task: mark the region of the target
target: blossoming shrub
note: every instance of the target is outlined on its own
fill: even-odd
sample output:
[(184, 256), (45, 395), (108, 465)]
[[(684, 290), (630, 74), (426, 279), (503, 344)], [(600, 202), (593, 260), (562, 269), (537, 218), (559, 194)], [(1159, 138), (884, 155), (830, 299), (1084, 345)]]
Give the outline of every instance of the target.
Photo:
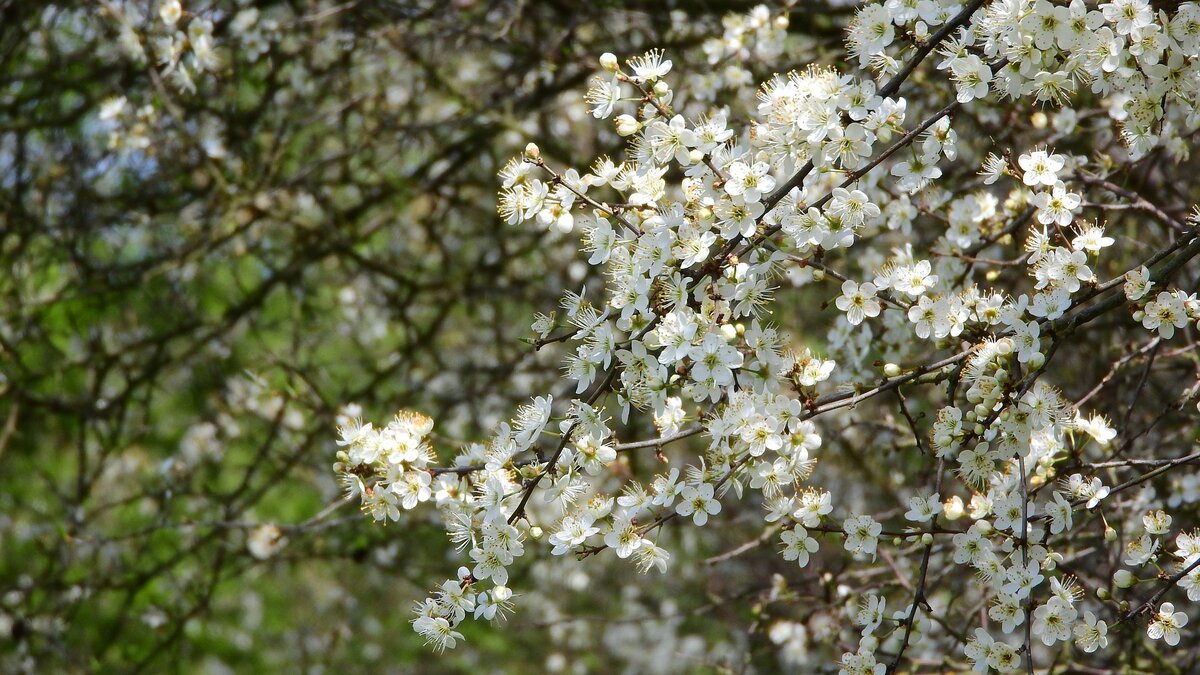
[[(601, 54), (586, 99), (593, 117), (625, 139), (619, 150), (571, 164), (536, 138), (499, 171), (498, 214), (513, 230), (546, 230), (579, 240), (579, 258), (602, 273), (602, 282), (570, 287), (532, 323), (531, 348), (561, 347), (563, 383), (526, 403), (485, 438), (454, 444), (425, 414), (402, 412), (389, 422), (343, 412), (336, 468), (350, 498), (377, 522), (404, 519), (406, 510), (436, 511), (456, 561), (417, 606), (411, 626), (438, 652), (457, 647), (472, 624), (518, 614), (556, 583), (540, 574), (543, 558), (575, 558), (583, 568), (604, 557), (643, 573), (696, 578), (696, 569), (727, 571), (715, 603), (746, 607), (739, 636), (705, 657), (728, 666), (778, 662), (815, 670), (835, 662), (843, 674), (927, 669), (988, 671), (1192, 668), (1197, 659), (1186, 600), (1200, 599), (1200, 538), (1196, 537), (1197, 433), (1200, 214), (1190, 146), (1200, 125), (1200, 5), (1132, 0), (889, 0), (862, 3), (845, 26), (845, 52), (808, 63), (792, 58), (788, 8), (757, 8), (703, 44), (708, 63), (681, 61), (659, 48), (623, 57)], [(750, 88), (738, 60), (765, 53), (780, 71)]]
[[(594, 52), (633, 53), (651, 44), (704, 59), (703, 37), (722, 31), (723, 2), (510, 3), (428, 0), (104, 0), (0, 2), (0, 673), (410, 671), (430, 663), (406, 608), (448, 561), (426, 511), (382, 528), (352, 512), (329, 466), (338, 407), (351, 400), (370, 416), (402, 405), (436, 417), (439, 437), (476, 438), (558, 377), (551, 347), (536, 355), (521, 341), (534, 311), (555, 304), (560, 287), (599, 279), (575, 254), (578, 243), (544, 228), (506, 228), (494, 210), (495, 172), (534, 135), (559, 156), (591, 155), (617, 146), (617, 136), (591, 119), (584, 100)], [(615, 597), (606, 609), (625, 618), (622, 630), (656, 626), (657, 650), (626, 657), (619, 641), (573, 623), (560, 651), (540, 632), (469, 631), (470, 647), (438, 660), (436, 670), (511, 669), (583, 652), (646, 670), (676, 654), (707, 655), (696, 624), (686, 624), (665, 606), (679, 592), (666, 586), (640, 597)], [(585, 575), (544, 571), (573, 594), (558, 611), (585, 613), (585, 588), (625, 573), (604, 558)], [(822, 41), (836, 40), (835, 16), (816, 19)], [(748, 46), (738, 65), (780, 56)], [(750, 76), (711, 91), (725, 101), (729, 87), (754, 87)], [(515, 622), (537, 621), (527, 594)]]

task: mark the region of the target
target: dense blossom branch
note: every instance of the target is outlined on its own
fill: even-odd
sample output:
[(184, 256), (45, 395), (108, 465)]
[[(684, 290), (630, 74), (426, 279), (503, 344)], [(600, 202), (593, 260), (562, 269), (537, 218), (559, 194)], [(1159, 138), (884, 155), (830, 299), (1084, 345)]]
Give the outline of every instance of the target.
[[(733, 111), (709, 106), (702, 92), (671, 86), (675, 63), (656, 49), (622, 63), (605, 53), (587, 99), (597, 120), (615, 116), (615, 132), (628, 141), (622, 158), (598, 157), (587, 172), (557, 173), (544, 183), (529, 168), (547, 166), (536, 142), (502, 169), (498, 212), (509, 222), (581, 233), (581, 249), (607, 276), (601, 297), (568, 291), (560, 304), (572, 329), (549, 338), (559, 322), (539, 319), (536, 346), (565, 345), (564, 371), (576, 390), (559, 414), (559, 440), (547, 461), (533, 446), (553, 416), (554, 398), (537, 398), (485, 443), (465, 447), (452, 468), (431, 468), (430, 420), (403, 415), (382, 430), (356, 419), (343, 428), (338, 469), (377, 519), (434, 498), (450, 533), (474, 561), (418, 607), (414, 628), (437, 647), (454, 646), (467, 610), (507, 599), (510, 566), (548, 532), (553, 555), (630, 557), (642, 571), (668, 568), (665, 524), (685, 519), (702, 528), (729, 510), (732, 492), (767, 511), (761, 534), (705, 561), (710, 565), (734, 565), (778, 534), (785, 559), (805, 567), (822, 552), (814, 534), (836, 534), (854, 562), (869, 564), (882, 556), (912, 598), (887, 620), (885, 586), (859, 590), (858, 642), (837, 659), (843, 673), (896, 672), (917, 644), (926, 656), (953, 644), (978, 672), (1033, 670), (1039, 649), (1073, 641), (1088, 655), (1108, 646), (1106, 594), (1093, 607), (1058, 563), (1084, 564), (1083, 554), (1057, 535), (1080, 530), (1073, 511), (1098, 512), (1105, 526), (1097, 550), (1118, 539), (1111, 516), (1131, 531), (1124, 564), (1136, 567), (1152, 562), (1172, 519), (1159, 509), (1132, 517), (1153, 495), (1099, 509), (1106, 497), (1149, 482), (1190, 460), (1172, 461), (1110, 489), (1096, 474), (1056, 477), (1071, 462), (1094, 471), (1122, 450), (1106, 417), (1086, 414), (1049, 380), (1071, 383), (1087, 358), (1074, 352), (1081, 335), (1122, 312), (1166, 341), (1200, 321), (1200, 302), (1187, 288), (1200, 247), (1195, 216), (1185, 224), (1138, 189), (1110, 182), (1151, 157), (1184, 159), (1190, 132), (1200, 120), (1179, 74), (1200, 56), (1200, 10), (1188, 2), (1173, 15), (1133, 0), (1105, 4), (993, 1), (901, 3), (866, 3), (847, 28), (849, 53), (883, 80), (819, 65), (765, 80), (740, 132)], [(820, 447), (823, 462), (854, 450), (847, 433), (819, 431), (817, 418), (853, 419), (885, 408), (892, 392), (913, 443), (900, 446), (892, 426), (882, 438), (917, 455), (888, 473), (902, 488), (853, 497), (810, 485)], [(776, 281), (785, 263), (795, 285), (817, 289), (828, 278), (840, 282), (836, 320), (826, 339), (830, 360), (765, 321), (767, 315), (802, 329), (812, 305), (783, 305)], [(1165, 227), (1150, 238), (1152, 254), (1118, 242), (1110, 223), (1083, 220), (1084, 193), (1103, 189)], [(1043, 111), (1012, 129), (1021, 105), (1069, 106), (1087, 88), (1110, 102), (1086, 130), (1070, 106), (1057, 113), (1058, 141), (1096, 142), (1098, 157), (1061, 153), (1036, 141), (1049, 119)], [(672, 453), (690, 464), (654, 474), (626, 451), (653, 448), (663, 462), (665, 444), (703, 436), (708, 447), (678, 444)], [(1119, 421), (1127, 429), (1160, 361), (1156, 340)], [(1187, 616), (1164, 604), (1146, 635), (1175, 645)], [(618, 408), (622, 427), (653, 421), (660, 438), (616, 444), (607, 405)], [(955, 98), (930, 109), (902, 90), (932, 91), (949, 79)], [(902, 498), (916, 527), (884, 529)], [(934, 414), (926, 445), (909, 401)], [(1129, 356), (1079, 399), (1092, 404)], [(938, 640), (930, 626), (979, 625)], [(888, 446), (862, 437), (870, 463)], [(970, 593), (978, 607), (964, 613), (954, 593)], [(1192, 535), (1179, 533), (1180, 558), (1189, 559)], [(980, 167), (981, 181), (955, 163), (966, 157)], [(826, 471), (820, 479), (846, 492), (845, 481)], [(1017, 636), (1013, 645), (977, 613)], [(938, 525), (966, 517), (970, 526), (958, 530)], [(907, 557), (912, 582), (893, 558)], [(594, 199), (591, 191), (616, 193), (612, 201)], [(914, 46), (888, 51), (899, 36)], [(754, 21), (780, 23), (764, 10)], [(533, 510), (535, 491), (547, 508)]]

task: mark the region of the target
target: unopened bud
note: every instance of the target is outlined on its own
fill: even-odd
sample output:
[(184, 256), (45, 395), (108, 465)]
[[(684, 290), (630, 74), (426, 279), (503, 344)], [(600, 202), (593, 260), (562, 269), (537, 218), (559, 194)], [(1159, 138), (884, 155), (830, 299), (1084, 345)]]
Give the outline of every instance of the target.
[(1110, 543), (1116, 541), (1117, 537), (1117, 531), (1110, 526), (1106, 526), (1104, 534), (1105, 541)]
[(886, 377), (893, 378), (899, 376), (901, 372), (900, 368), (897, 364), (893, 363), (886, 363), (883, 368), (883, 371)]
[(635, 118), (628, 114), (621, 114), (615, 120), (617, 133), (621, 136), (629, 136), (635, 133), (639, 130), (641, 125)]
[(654, 85), (653, 90), (654, 94), (660, 98), (665, 97), (670, 92), (670, 88), (668, 84), (662, 80), (658, 80)]
[(531, 142), (526, 145), (524, 152), (525, 157), (531, 160), (536, 160), (540, 158), (540, 149), (535, 143)]
[(601, 67), (605, 70), (610, 72), (614, 72), (618, 70), (618, 61), (616, 56), (610, 52), (605, 52), (600, 56), (599, 61)]
[(943, 505), (943, 512), (946, 518), (950, 520), (955, 520), (961, 517), (964, 513), (964, 503), (960, 496), (955, 495), (948, 499)]
[(1114, 575), (1113, 580), (1115, 585), (1119, 588), (1126, 589), (1132, 587), (1136, 581), (1136, 579), (1130, 571), (1125, 569), (1120, 569)]
[(543, 529), (539, 526), (534, 526), (529, 529), (529, 536), (534, 539), (540, 539), (544, 533)]
[(933, 542), (933, 535), (927, 532), (922, 535), (921, 540), (922, 544), (926, 546), (930, 546)]

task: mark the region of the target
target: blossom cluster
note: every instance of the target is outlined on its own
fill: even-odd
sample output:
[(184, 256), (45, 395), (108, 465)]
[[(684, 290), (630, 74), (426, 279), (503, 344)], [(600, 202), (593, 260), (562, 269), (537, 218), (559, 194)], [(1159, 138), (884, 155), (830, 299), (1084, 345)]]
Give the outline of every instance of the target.
[[(886, 0), (859, 8), (848, 28), (848, 52), (867, 73), (816, 65), (767, 79), (745, 124), (671, 88), (676, 65), (657, 49), (622, 63), (606, 53), (587, 96), (591, 114), (627, 141), (622, 158), (598, 157), (587, 169), (556, 167), (535, 142), (500, 171), (499, 214), (508, 224), (579, 236), (581, 251), (606, 280), (602, 291), (566, 291), (557, 312), (537, 317), (535, 344), (565, 343), (566, 396), (537, 398), (484, 444), (468, 444), (449, 466), (439, 466), (426, 443), (432, 423), (407, 413), (381, 431), (358, 421), (344, 428), (339, 470), (376, 520), (432, 498), (451, 538), (475, 562), (421, 604), (413, 627), (439, 648), (455, 646), (458, 625), (474, 607), (508, 600), (509, 567), (544, 536), (551, 555), (589, 557), (607, 551), (643, 571), (667, 569), (672, 556), (659, 537), (673, 520), (702, 527), (720, 518), (733, 498), (762, 505), (765, 534), (781, 545), (783, 559), (804, 568), (823, 550), (815, 535), (834, 534), (854, 561), (870, 565), (887, 546), (923, 557), (911, 600), (888, 616), (883, 595), (866, 594), (852, 618), (862, 629), (857, 647), (840, 655), (842, 673), (879, 673), (917, 644), (940, 644), (933, 623), (946, 604), (931, 606), (925, 588), (930, 561), (970, 569), (989, 622), (958, 641), (958, 651), (978, 673), (1032, 667), (1035, 640), (1046, 648), (1072, 642), (1086, 654), (1107, 648), (1109, 626), (1135, 618), (1129, 608), (1113, 613), (1109, 589), (1088, 598), (1081, 580), (1064, 571), (1066, 542), (1086, 514), (1101, 513), (1114, 489), (1090, 471), (1061, 476), (1061, 470), (1111, 453), (1118, 429), (1056, 388), (1052, 360), (1067, 336), (1103, 311), (1120, 310), (1165, 341), (1200, 319), (1197, 295), (1170, 286), (1171, 275), (1197, 253), (1197, 219), (1167, 222), (1176, 237), (1167, 249), (1107, 282), (1099, 278), (1117, 240), (1101, 220), (1084, 217), (1085, 197), (1099, 187), (1125, 197), (1111, 182), (1114, 163), (1040, 144), (995, 153), (958, 133), (952, 111), (994, 115), (1006, 98), (1019, 105), (1060, 106), (1079, 96), (1099, 96), (1133, 163), (1157, 147), (1178, 160), (1188, 155), (1187, 136), (1200, 126), (1200, 8), (1186, 2), (1169, 14), (1141, 0), (1105, 2)], [(893, 391), (909, 425), (934, 489), (909, 494), (900, 528), (809, 481), (828, 446), (815, 418)], [(840, 314), (820, 351), (804, 345), (770, 320), (785, 277), (797, 286), (817, 288)], [(1125, 567), (1163, 564), (1160, 538), (1174, 530), (1152, 495), (1140, 521), (1123, 527)], [(688, 464), (643, 477), (621, 475), (619, 455), (692, 439), (705, 439)], [(912, 68), (934, 52), (932, 73), (953, 84), (954, 98), (938, 109), (901, 95)], [(946, 397), (925, 399), (936, 417), (924, 433), (912, 417), (900, 388), (947, 382)], [(1188, 615), (1163, 602), (1147, 622), (1146, 636), (1176, 645)], [(1008, 278), (974, 275), (982, 256), (1017, 240), (1021, 251)], [(1181, 586), (1200, 592), (1192, 535), (1178, 533)], [(758, 10), (728, 30), (772, 35), (784, 26)], [(647, 441), (618, 442), (637, 417), (651, 417), (660, 435)], [(968, 157), (980, 170), (974, 183), (942, 187)], [(1081, 125), (1066, 107), (1055, 118), (1065, 137)], [(770, 638), (783, 645), (805, 633), (789, 623)], [(556, 433), (545, 433), (556, 401), (563, 400)], [(712, 42), (710, 61), (720, 62), (727, 50)], [(486, 581), (493, 589), (474, 596), (466, 590)], [(1104, 543), (1116, 541), (1116, 529), (1105, 524)], [(840, 295), (818, 286), (836, 280)]]

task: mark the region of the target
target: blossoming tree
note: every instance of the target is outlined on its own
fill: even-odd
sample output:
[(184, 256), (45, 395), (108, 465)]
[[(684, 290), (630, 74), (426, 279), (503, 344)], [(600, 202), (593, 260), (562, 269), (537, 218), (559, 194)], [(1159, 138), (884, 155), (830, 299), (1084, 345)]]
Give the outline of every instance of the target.
[(689, 672), (1193, 672), (1200, 669), (1194, 601), (1200, 600), (1200, 186), (1193, 146), (1200, 123), (1200, 4), (1162, 0), (836, 0), (611, 2), (431, 0), (102, 0), (90, 3), (0, 1), (0, 672), (150, 671)]
[[(1187, 634), (1189, 600), (1200, 599), (1200, 546), (1196, 544), (1197, 373), (1200, 192), (1187, 167), (1200, 118), (1200, 5), (1142, 0), (889, 0), (863, 3), (845, 25), (845, 54), (797, 63), (787, 38), (789, 7), (755, 9), (703, 44), (706, 62), (687, 62), (659, 49), (628, 55), (600, 54), (586, 99), (593, 117), (625, 140), (615, 151), (577, 164), (544, 150), (536, 137), (499, 172), (498, 213), (512, 227), (542, 229), (579, 240), (580, 256), (603, 275), (594, 283), (570, 289), (532, 323), (529, 349), (558, 348), (562, 355), (563, 386), (535, 397), (487, 437), (455, 445), (438, 436), (436, 421), (415, 411), (377, 422), (344, 412), (335, 470), (369, 517), (388, 522), (415, 508), (436, 511), (458, 561), (417, 607), (411, 626), (438, 652), (459, 645), (465, 625), (517, 612), (549, 582), (524, 571), (544, 556), (576, 559), (584, 567), (605, 556), (644, 573), (674, 575), (696, 566), (770, 572), (743, 594), (718, 600), (751, 607), (750, 637), (762, 633), (788, 665), (836, 663), (843, 674), (973, 668), (976, 672), (1195, 666), (1197, 653)], [(703, 561), (681, 530), (719, 530), (709, 541), (741, 540)], [(765, 53), (779, 72), (750, 87), (737, 63)], [(744, 561), (771, 554), (787, 564)]]

